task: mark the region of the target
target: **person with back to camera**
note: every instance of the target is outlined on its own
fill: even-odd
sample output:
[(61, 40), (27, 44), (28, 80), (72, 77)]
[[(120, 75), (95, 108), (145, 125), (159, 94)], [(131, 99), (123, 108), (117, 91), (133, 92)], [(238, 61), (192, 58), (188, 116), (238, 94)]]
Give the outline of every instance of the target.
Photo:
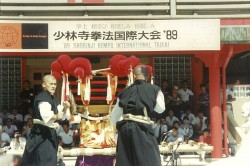
[[(148, 77), (148, 71), (146, 67), (142, 65), (140, 65), (135, 68), (133, 72), (136, 80), (133, 84), (126, 88), (118, 95), (117, 102), (115, 106), (111, 115), (111, 123), (116, 125), (118, 132), (118, 138), (116, 160), (116, 166), (161, 166), (161, 162), (159, 149), (156, 138), (154, 136), (154, 132), (148, 116), (150, 117), (154, 111), (158, 113), (162, 113), (165, 109), (164, 95), (163, 94), (158, 86), (147, 83)], [(118, 122), (119, 118), (121, 120)]]
[(21, 166), (57, 166), (57, 150), (58, 146), (57, 141), (57, 136), (55, 128), (59, 126), (54, 123), (57, 119), (61, 119), (65, 113), (66, 110), (70, 107), (70, 103), (67, 101), (63, 103), (62, 107), (55, 98), (54, 95), (56, 89), (57, 83), (55, 77), (51, 75), (45, 75), (43, 78), (43, 84), (42, 82), (43, 91), (36, 97), (34, 101), (34, 105), (33, 114), (34, 124), (28, 137), (23, 156)]

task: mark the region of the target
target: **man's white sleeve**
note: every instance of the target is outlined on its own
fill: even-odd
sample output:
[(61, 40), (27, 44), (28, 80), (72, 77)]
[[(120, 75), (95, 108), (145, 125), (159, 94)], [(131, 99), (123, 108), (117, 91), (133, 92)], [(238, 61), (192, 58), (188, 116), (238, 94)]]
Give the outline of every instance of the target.
[(154, 110), (155, 112), (160, 113), (164, 112), (165, 108), (165, 103), (164, 96), (161, 90), (158, 92), (158, 93), (156, 101), (156, 106), (155, 104)]
[(121, 107), (119, 107), (119, 98), (117, 98), (117, 100), (116, 104), (113, 109), (112, 112), (110, 120), (110, 123), (114, 125), (118, 122), (123, 113), (123, 111)]
[(52, 109), (52, 107), (50, 103), (48, 102), (40, 102), (38, 106), (39, 111), (42, 118), (45, 123), (48, 123), (48, 120), (49, 122), (52, 117), (53, 117), (54, 113), (51, 109)]

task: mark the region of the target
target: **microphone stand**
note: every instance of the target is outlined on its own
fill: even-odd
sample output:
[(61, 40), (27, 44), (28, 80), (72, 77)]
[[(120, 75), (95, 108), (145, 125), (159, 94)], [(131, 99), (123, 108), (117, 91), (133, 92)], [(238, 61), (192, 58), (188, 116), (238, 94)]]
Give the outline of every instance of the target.
[[(165, 132), (164, 132), (161, 137), (160, 141), (163, 142), (165, 141), (168, 136), (169, 133), (172, 133), (170, 131), (172, 130)], [(163, 137), (164, 135), (164, 139), (162, 139)]]

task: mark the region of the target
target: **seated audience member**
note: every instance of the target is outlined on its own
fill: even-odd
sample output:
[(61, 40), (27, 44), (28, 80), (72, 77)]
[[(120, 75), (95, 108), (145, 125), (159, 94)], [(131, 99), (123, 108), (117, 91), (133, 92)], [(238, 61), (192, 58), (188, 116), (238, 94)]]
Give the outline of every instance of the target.
[(194, 130), (198, 136), (202, 134), (204, 129), (208, 128), (207, 123), (206, 125), (206, 121), (207, 117), (203, 116), (203, 112), (201, 111), (199, 112), (198, 113), (197, 118), (196, 116), (193, 123), (194, 127)]
[(181, 120), (183, 120), (183, 119), (186, 115), (189, 119), (189, 123), (192, 124), (195, 118), (194, 114), (192, 113), (191, 113), (190, 109), (186, 109), (184, 114), (182, 115)]
[(182, 86), (181, 89), (178, 90), (178, 94), (180, 94), (182, 102), (181, 104), (182, 110), (187, 110), (185, 109), (191, 108), (191, 104), (192, 98), (194, 94), (188, 87), (188, 82), (187, 80), (183, 80), (182, 82)]
[(200, 86), (201, 92), (199, 95), (198, 100), (199, 107), (202, 112), (203, 110), (204, 115), (209, 118), (210, 117), (209, 106), (209, 95), (207, 91), (206, 85), (205, 84), (201, 84)]
[(8, 115), (8, 118), (12, 119), (12, 123), (16, 125), (19, 130), (21, 130), (21, 129), (23, 125), (23, 116), (22, 115), (18, 113), (18, 109), (16, 108), (12, 108), (12, 114)]
[(25, 148), (26, 140), (26, 139), (22, 137), (20, 133), (17, 131), (15, 131), (14, 138), (13, 137), (10, 143), (10, 145), (11, 149), (16, 150), (21, 150)]
[(166, 142), (170, 143), (171, 142), (175, 144), (178, 144), (183, 142), (183, 136), (180, 134), (179, 133), (177, 128), (175, 127), (173, 127), (170, 133), (167, 138)]
[(22, 115), (18, 113), (18, 109), (16, 108), (12, 108), (12, 113), (8, 115), (8, 118), (12, 119), (13, 123), (19, 122), (23, 122), (23, 116)]
[(179, 134), (183, 136), (184, 139), (185, 131), (181, 128), (180, 127), (180, 122), (178, 121), (174, 121), (173, 123), (173, 127), (177, 128)]
[(191, 124), (189, 122), (189, 118), (186, 116), (185, 116), (182, 121), (182, 123), (180, 127), (182, 129), (184, 136), (184, 140), (186, 143), (190, 140), (193, 135), (193, 128)]
[(32, 118), (28, 118), (27, 121), (27, 122), (26, 126), (23, 127), (22, 136), (26, 138), (28, 138), (26, 137), (30, 134), (31, 130), (32, 126), (33, 128), (33, 119)]
[[(204, 129), (203, 132), (203, 134), (199, 136), (199, 141), (200, 143), (204, 143), (209, 145), (211, 144), (211, 140), (210, 131), (209, 129)], [(205, 156), (206, 152), (205, 151), (201, 151), (197, 153), (199, 154), (199, 160), (201, 161), (205, 161)]]
[(175, 116), (180, 119), (181, 118), (181, 114), (182, 108), (181, 106), (182, 102), (180, 94), (178, 94), (178, 86), (174, 86), (172, 90), (172, 92), (168, 99), (168, 104), (167, 102), (168, 108), (169, 109), (173, 110)]
[(24, 122), (27, 123), (27, 120), (30, 118), (32, 118), (33, 109), (30, 107), (28, 109), (28, 114), (26, 114), (24, 118)]
[(11, 140), (8, 134), (4, 132), (3, 131), (3, 127), (4, 126), (0, 125), (0, 148), (2, 148), (6, 146), (9, 146), (11, 141)]
[(166, 118), (166, 124), (168, 128), (172, 128), (173, 126), (173, 122), (175, 121), (179, 121), (179, 119), (178, 118), (174, 116), (174, 114), (173, 110), (170, 109), (168, 112), (168, 116)]
[(164, 95), (165, 103), (165, 104), (169, 101), (167, 101), (170, 94), (170, 89), (168, 85), (168, 80), (165, 79), (161, 81), (161, 90)]
[(7, 108), (3, 108), (1, 112), (0, 110), (0, 116), (3, 121), (4, 123), (10, 113), (8, 112)]
[(157, 139), (158, 143), (160, 143), (162, 138), (162, 134), (168, 130), (168, 128), (166, 124), (166, 120), (163, 118), (159, 118), (155, 124), (153, 124), (154, 134), (154, 135)]
[(14, 125), (13, 126), (12, 121), (9, 117), (8, 119), (7, 117), (6, 124), (3, 128), (3, 131), (8, 134), (11, 138), (14, 137), (14, 134), (17, 129), (16, 125)]
[(211, 141), (210, 130), (208, 129), (204, 129), (203, 132), (203, 134), (199, 136), (199, 142), (205, 143), (206, 144), (211, 145)]
[(69, 129), (69, 122), (64, 122), (62, 125), (63, 129), (64, 130), (60, 132), (59, 135), (62, 139), (62, 147), (65, 148), (71, 148), (73, 143), (73, 131)]

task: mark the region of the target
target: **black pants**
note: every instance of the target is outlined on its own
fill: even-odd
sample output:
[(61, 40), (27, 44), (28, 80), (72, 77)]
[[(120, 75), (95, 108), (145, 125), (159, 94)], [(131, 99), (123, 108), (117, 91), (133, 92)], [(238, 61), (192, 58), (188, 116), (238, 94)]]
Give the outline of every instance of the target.
[(117, 126), (118, 132), (118, 141), (117, 148), (116, 165), (119, 166), (161, 166), (160, 154), (159, 149), (156, 138), (154, 137), (153, 132), (152, 126), (150, 125), (145, 124), (131, 121), (121, 121), (123, 122), (118, 122)]
[(35, 124), (31, 130), (31, 132), (27, 139), (27, 141), (21, 164), (21, 166), (56, 166), (57, 164), (57, 151), (58, 147), (57, 142), (57, 137), (55, 129), (50, 128), (42, 125)]

